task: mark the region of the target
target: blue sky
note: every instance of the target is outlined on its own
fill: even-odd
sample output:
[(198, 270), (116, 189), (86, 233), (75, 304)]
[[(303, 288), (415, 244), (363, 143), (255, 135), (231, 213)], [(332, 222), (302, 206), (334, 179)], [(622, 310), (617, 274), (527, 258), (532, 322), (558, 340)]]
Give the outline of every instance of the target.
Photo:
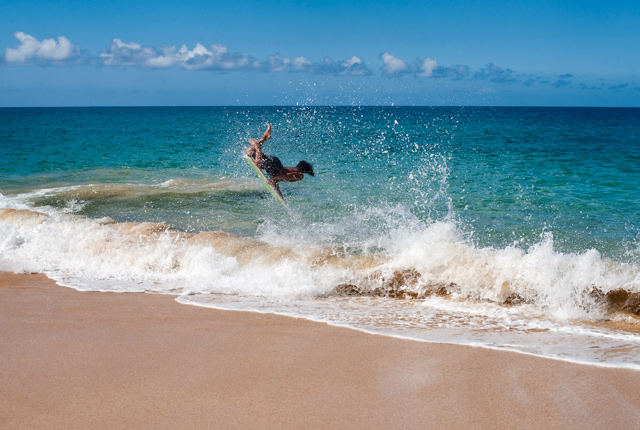
[(0, 106), (208, 105), (450, 105), (625, 106), (640, 107), (640, 1), (334, 1), (133, 1), (0, 1)]

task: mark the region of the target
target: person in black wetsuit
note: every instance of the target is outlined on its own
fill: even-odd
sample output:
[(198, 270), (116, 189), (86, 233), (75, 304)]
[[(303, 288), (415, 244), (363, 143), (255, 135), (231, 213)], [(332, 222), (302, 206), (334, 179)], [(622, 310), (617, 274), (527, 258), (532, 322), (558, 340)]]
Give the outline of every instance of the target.
[(314, 177), (313, 166), (305, 161), (301, 161), (294, 167), (284, 166), (278, 157), (267, 155), (263, 153), (261, 148), (265, 141), (271, 139), (271, 127), (269, 123), (263, 136), (259, 139), (249, 139), (250, 147), (245, 153), (253, 159), (257, 167), (265, 171), (270, 177), (268, 181), (275, 189), (279, 191), (278, 182), (294, 182), (302, 180), (305, 173)]

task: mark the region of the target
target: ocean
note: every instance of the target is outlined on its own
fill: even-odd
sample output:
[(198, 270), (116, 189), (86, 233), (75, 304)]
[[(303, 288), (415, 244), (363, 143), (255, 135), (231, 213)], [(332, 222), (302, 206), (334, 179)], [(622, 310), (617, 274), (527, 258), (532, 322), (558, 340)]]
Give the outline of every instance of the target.
[[(0, 270), (44, 273), (62, 285), (82, 290), (172, 294), (181, 304), (281, 314), (402, 338), (497, 348), (582, 363), (640, 369), (640, 108), (418, 107), (118, 107), (109, 108), (0, 108)], [(268, 192), (242, 157), (250, 138), (260, 138), (269, 122), (274, 131), (262, 149), (291, 166), (304, 159), (314, 165), (315, 177), (280, 185), (289, 207), (282, 206)]]

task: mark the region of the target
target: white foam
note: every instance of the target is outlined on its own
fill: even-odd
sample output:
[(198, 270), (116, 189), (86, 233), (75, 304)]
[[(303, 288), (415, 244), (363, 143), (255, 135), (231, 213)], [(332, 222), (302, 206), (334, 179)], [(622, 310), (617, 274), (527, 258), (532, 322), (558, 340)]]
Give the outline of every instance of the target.
[[(136, 292), (143, 291), (182, 295), (181, 301), (233, 308), (281, 313), (418, 339), (514, 348), (516, 344), (521, 351), (567, 358), (586, 357), (590, 360), (635, 365), (640, 348), (637, 335), (611, 332), (578, 324), (575, 319), (597, 320), (604, 317), (605, 309), (590, 293), (595, 286), (604, 293), (618, 288), (633, 292), (640, 291), (638, 266), (605, 260), (595, 249), (571, 255), (556, 251), (551, 234), (543, 235), (539, 243), (527, 249), (511, 246), (500, 249), (476, 246), (463, 235), (452, 220), (423, 224), (401, 207), (360, 209), (348, 220), (331, 220), (308, 227), (294, 223), (288, 229), (268, 221), (258, 230), (262, 243), (245, 246), (261, 246), (260, 252), (248, 259), (225, 248), (192, 243), (170, 232), (152, 234), (117, 228), (110, 222), (66, 215), (49, 208), (47, 217), (27, 215), (0, 220), (0, 268), (13, 271), (45, 273), (65, 285), (85, 290)], [(446, 299), (434, 295), (420, 301), (316, 299), (342, 283), (379, 287), (397, 271), (413, 270), (419, 274), (416, 289), (436, 283), (447, 285), (451, 296)], [(380, 256), (380, 262), (372, 267), (356, 269), (348, 265), (314, 264), (312, 256), (326, 246), (344, 243), (344, 248), (356, 247), (363, 256), (372, 253)], [(601, 349), (622, 350), (624, 344), (632, 344), (631, 350), (614, 356), (585, 350), (585, 345), (596, 345)], [(20, 198), (8, 198), (0, 195), (0, 204), (15, 209), (33, 209)], [(530, 304), (511, 307), (499, 305), (513, 293), (531, 300)], [(380, 226), (376, 236), (370, 234), (371, 221)], [(287, 251), (264, 256), (278, 247)]]
[[(340, 283), (372, 284), (400, 270), (415, 270), (420, 276), (419, 285), (454, 284), (450, 290), (456, 297), (500, 303), (513, 293), (529, 299), (554, 317), (602, 319), (602, 310), (598, 302), (589, 294), (594, 287), (605, 293), (619, 288), (638, 293), (640, 287), (638, 266), (605, 260), (595, 249), (579, 254), (568, 254), (555, 251), (551, 234), (544, 235), (539, 243), (527, 250), (512, 246), (501, 249), (476, 247), (463, 237), (452, 220), (421, 224), (398, 209), (388, 224), (376, 235), (358, 224), (362, 218), (379, 217), (379, 224), (390, 214), (373, 208), (356, 214), (347, 224), (331, 222), (285, 231), (280, 227), (266, 222), (260, 229), (261, 240), (274, 247), (284, 247), (291, 250), (289, 258), (253, 261), (249, 264), (241, 264), (234, 255), (226, 255), (209, 246), (191, 245), (168, 234), (151, 241), (122, 233), (100, 220), (68, 218), (52, 210), (43, 223), (27, 219), (3, 227), (0, 236), (5, 261), (15, 261), (16, 265), (34, 271), (63, 273), (68, 276), (93, 280), (108, 279), (135, 283), (146, 282), (171, 285), (172, 291), (184, 284), (190, 291), (289, 297), (327, 293)], [(346, 267), (313, 265), (309, 259), (312, 253), (332, 244), (345, 242), (345, 247), (356, 246), (365, 253), (376, 252), (384, 256), (384, 263), (369, 270), (354, 271)], [(9, 207), (24, 209), (30, 207), (17, 199), (9, 199)], [(345, 233), (350, 235), (343, 241), (338, 240)], [(373, 271), (383, 276), (372, 276)]]

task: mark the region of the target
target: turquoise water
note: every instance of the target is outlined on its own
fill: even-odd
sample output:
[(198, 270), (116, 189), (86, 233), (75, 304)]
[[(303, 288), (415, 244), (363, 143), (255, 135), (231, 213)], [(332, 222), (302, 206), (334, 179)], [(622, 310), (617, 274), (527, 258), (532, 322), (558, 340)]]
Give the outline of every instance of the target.
[[(58, 109), (2, 109), (0, 115), (2, 135), (0, 188), (6, 195), (32, 189), (99, 183), (155, 184), (178, 178), (196, 183), (227, 178), (252, 178), (239, 156), (249, 138), (260, 136), (267, 121), (274, 125), (274, 137), (264, 148), (292, 165), (301, 159), (310, 159), (319, 175), (300, 184), (282, 185), (292, 205), (311, 222), (347, 215), (358, 208), (400, 205), (424, 222), (455, 216), (480, 245), (502, 247), (519, 241), (529, 245), (538, 242), (541, 232), (553, 232), (557, 248), (572, 253), (594, 248), (613, 258), (637, 261), (640, 208), (640, 109), (531, 108), (90, 108)], [(247, 221), (260, 220), (260, 213), (271, 207), (262, 190), (222, 190), (215, 192), (166, 192), (152, 199), (142, 195), (131, 199), (116, 195), (84, 200), (80, 213), (91, 217), (108, 216), (120, 221), (164, 221), (190, 232), (218, 228), (216, 218), (239, 216)], [(64, 207), (65, 200), (51, 196), (36, 203)], [(250, 235), (254, 232), (240, 224), (232, 232)]]
[[(587, 356), (581, 348), (585, 321), (608, 333), (607, 323), (616, 322), (626, 327), (611, 334), (636, 343), (636, 318), (640, 305), (640, 151), (640, 109), (590, 108), (367, 107), (240, 107), (171, 107), (163, 108), (56, 108), (0, 109), (0, 208), (31, 210), (0, 214), (0, 269), (43, 272), (62, 283), (82, 289), (170, 292), (193, 304), (291, 314), (381, 332), (424, 339), (499, 346), (530, 343), (513, 349), (551, 356), (636, 365), (631, 353), (621, 358)], [(303, 159), (313, 164), (317, 176), (281, 186), (290, 209), (283, 208), (270, 196), (241, 157), (249, 138), (259, 138), (269, 122), (274, 134), (263, 149), (291, 166)], [(469, 328), (528, 332), (542, 321), (550, 333), (571, 332), (573, 337), (551, 342), (530, 333), (519, 341), (469, 336)], [(568, 352), (556, 351), (556, 344), (578, 344)], [(35, 212), (48, 214), (45, 222)]]

